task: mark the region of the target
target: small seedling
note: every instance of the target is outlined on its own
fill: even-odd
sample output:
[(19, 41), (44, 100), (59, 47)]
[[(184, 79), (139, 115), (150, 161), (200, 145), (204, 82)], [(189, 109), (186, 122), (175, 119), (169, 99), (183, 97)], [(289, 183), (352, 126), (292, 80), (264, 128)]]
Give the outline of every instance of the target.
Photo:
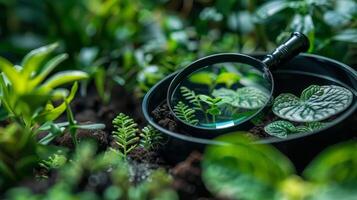
[(121, 113), (112, 121), (113, 125), (116, 130), (113, 131), (114, 138), (121, 152), (125, 158), (126, 158), (129, 153), (135, 148), (136, 148), (138, 144), (137, 144), (140, 139), (136, 134), (138, 130), (137, 125), (134, 121), (134, 120), (122, 113)]
[(100, 123), (80, 124), (75, 120), (73, 113), (69, 104), (65, 101), (66, 110), (67, 114), (67, 122), (56, 123), (52, 122), (47, 122), (41, 126), (38, 130), (39, 131), (46, 131), (49, 133), (38, 142), (41, 144), (47, 145), (48, 144), (54, 139), (59, 136), (61, 136), (65, 133), (68, 132), (71, 136), (73, 143), (75, 146), (78, 144), (77, 135), (77, 131), (78, 129), (91, 130), (101, 130), (105, 128), (105, 125)]
[(141, 131), (140, 135), (141, 139), (140, 142), (140, 146), (147, 150), (151, 150), (156, 148), (161, 142), (162, 138), (163, 140), (161, 133), (155, 129), (151, 126), (145, 126)]
[(206, 111), (206, 113), (210, 114), (212, 117), (212, 122), (215, 123), (216, 121), (216, 117), (222, 113), (219, 107), (218, 106), (222, 103), (222, 99), (218, 97), (214, 98), (210, 97), (206, 95), (199, 95), (199, 98), (204, 102), (209, 105), (209, 107)]
[(287, 93), (281, 94), (275, 99), (273, 106), (273, 110), (274, 114), (284, 119), (296, 122), (309, 122), (320, 121), (328, 118), (341, 112), (347, 108), (352, 102), (353, 96), (352, 92), (345, 88), (339, 86), (333, 85), (317, 86), (319, 85), (311, 85), (303, 91), (299, 98), (292, 94)]

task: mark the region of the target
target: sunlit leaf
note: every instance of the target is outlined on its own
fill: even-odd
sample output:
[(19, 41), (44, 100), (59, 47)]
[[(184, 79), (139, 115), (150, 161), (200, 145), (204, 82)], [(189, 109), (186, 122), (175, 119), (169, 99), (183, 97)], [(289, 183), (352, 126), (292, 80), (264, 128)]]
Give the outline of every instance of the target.
[(58, 65), (66, 59), (68, 58), (68, 55), (66, 54), (61, 54), (57, 56), (48, 61), (44, 66), (41, 72), (38, 73), (34, 79), (30, 82), (31, 86), (31, 87), (35, 87), (45, 79)]
[(213, 85), (216, 78), (216, 75), (214, 73), (206, 72), (198, 72), (196, 73), (195, 73), (189, 77), (190, 82), (198, 84), (211, 85)]
[(240, 80), (240, 76), (238, 74), (230, 72), (225, 72), (221, 73), (217, 76), (216, 81), (217, 84), (221, 84), (221, 83), (225, 84), (228, 88), (232, 86), (232, 85), (236, 83)]
[[(66, 109), (66, 107), (67, 107), (65, 102), (64, 102), (59, 105), (60, 106), (54, 107), (52, 105), (51, 109), (50, 107), (46, 107), (46, 109), (39, 114), (36, 118), (37, 121), (39, 122), (43, 122), (52, 121), (58, 118)], [(68, 103), (72, 101), (77, 91), (78, 87), (78, 84), (79, 83), (75, 82), (71, 89), (71, 91), (68, 97), (66, 97), (65, 101), (68, 102)]]
[(84, 72), (80, 71), (76, 71), (72, 70), (74, 71), (67, 71), (59, 72), (54, 75), (47, 80), (41, 87), (42, 88), (50, 90), (64, 84), (69, 83), (80, 80), (88, 78), (88, 74)]
[(25, 56), (21, 65), (23, 68), (22, 72), (21, 72), (24, 77), (25, 78), (29, 78), (32, 74), (32, 73), (37, 71), (41, 65), (41, 64), (47, 57), (52, 52), (58, 47), (58, 43), (54, 43), (49, 45), (41, 47), (37, 49), (33, 50)]

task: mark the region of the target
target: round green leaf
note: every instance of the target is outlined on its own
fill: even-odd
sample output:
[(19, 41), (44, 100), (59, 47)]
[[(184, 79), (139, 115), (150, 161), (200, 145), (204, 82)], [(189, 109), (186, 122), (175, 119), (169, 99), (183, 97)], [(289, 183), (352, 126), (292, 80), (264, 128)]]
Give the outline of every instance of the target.
[(304, 171), (303, 174), (308, 180), (319, 183), (336, 183), (340, 184), (353, 182), (357, 184), (357, 141), (350, 141), (330, 147), (315, 158), (308, 166)]
[(235, 107), (247, 109), (255, 109), (263, 107), (269, 100), (269, 95), (260, 90), (256, 88), (252, 87), (242, 87), (244, 88), (240, 88), (236, 91), (228, 89), (222, 88), (213, 91), (212, 95), (216, 97), (222, 98), (222, 102), (229, 104)]
[(273, 112), (278, 116), (284, 119), (297, 122), (306, 122), (321, 121), (341, 112), (347, 108), (352, 102), (353, 98), (353, 94), (348, 90), (342, 87), (333, 85), (319, 86), (315, 85), (311, 85), (303, 91), (300, 98), (299, 98), (292, 94), (282, 94), (277, 97), (274, 102), (273, 107)]
[(226, 145), (213, 145), (208, 147), (205, 152), (202, 164), (202, 177), (207, 189), (218, 196), (230, 199), (252, 199), (256, 200), (263, 199), (277, 199), (280, 195), (278, 187), (284, 180), (294, 172), (293, 166), (287, 158), (274, 148), (263, 145), (253, 145), (250, 140), (242, 136), (242, 133), (238, 132), (237, 133), (229, 134), (219, 137), (216, 141), (221, 142)]
[(291, 123), (287, 121), (280, 120), (271, 123), (264, 127), (265, 132), (266, 132), (270, 135), (275, 136), (281, 138), (286, 138), (288, 134), (296, 132), (295, 131), (296, 127)]

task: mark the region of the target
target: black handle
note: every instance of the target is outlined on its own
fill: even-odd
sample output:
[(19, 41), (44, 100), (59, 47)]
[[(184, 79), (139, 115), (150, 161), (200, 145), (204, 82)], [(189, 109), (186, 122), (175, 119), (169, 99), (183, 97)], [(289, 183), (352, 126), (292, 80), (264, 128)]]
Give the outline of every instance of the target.
[(303, 34), (299, 32), (294, 32), (289, 39), (278, 47), (271, 53), (267, 55), (266, 56), (263, 60), (262, 62), (264, 62), (268, 67), (272, 67), (276, 66), (281, 63), (290, 59), (297, 55), (301, 52), (306, 52), (309, 48), (309, 41), (307, 37)]

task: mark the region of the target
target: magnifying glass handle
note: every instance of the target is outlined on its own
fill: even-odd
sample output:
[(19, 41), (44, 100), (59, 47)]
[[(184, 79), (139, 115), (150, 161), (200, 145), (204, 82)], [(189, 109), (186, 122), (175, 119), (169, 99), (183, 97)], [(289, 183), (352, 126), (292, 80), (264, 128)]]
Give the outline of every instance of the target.
[(278, 47), (271, 53), (267, 55), (266, 56), (263, 60), (262, 62), (264, 62), (269, 68), (274, 67), (283, 62), (290, 59), (295, 56), (302, 52), (306, 52), (309, 48), (309, 41), (307, 37), (302, 33), (298, 32), (294, 32), (289, 39)]

